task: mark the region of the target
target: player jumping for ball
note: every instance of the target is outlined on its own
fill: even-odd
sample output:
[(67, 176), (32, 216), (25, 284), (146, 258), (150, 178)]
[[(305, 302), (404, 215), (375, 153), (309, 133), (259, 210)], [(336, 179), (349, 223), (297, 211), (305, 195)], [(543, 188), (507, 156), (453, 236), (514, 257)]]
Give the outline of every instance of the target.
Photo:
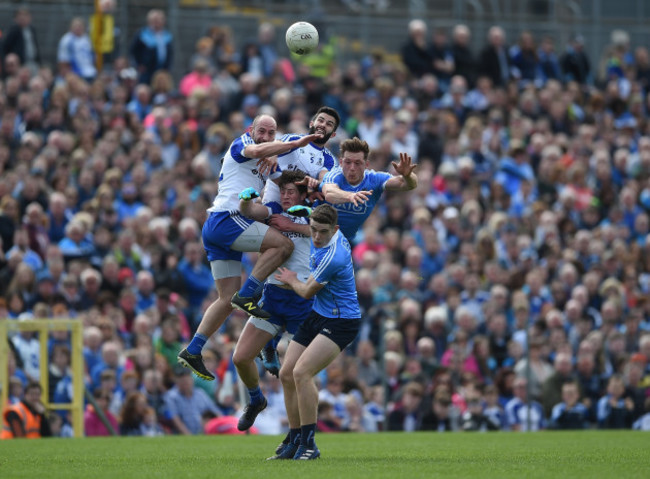
[[(266, 319), (270, 315), (258, 306), (257, 302), (265, 279), (290, 256), (293, 250), (293, 243), (278, 231), (265, 224), (243, 217), (239, 211), (239, 193), (249, 186), (261, 192), (267, 178), (274, 173), (278, 161), (274, 156), (320, 139), (319, 134), (307, 135), (294, 141), (284, 142), (275, 140), (277, 125), (275, 119), (268, 115), (260, 115), (254, 119), (250, 130), (232, 142), (224, 159), (219, 182), (219, 190), (202, 230), (203, 241), (219, 296), (206, 310), (194, 336), (187, 348), (182, 350), (178, 356), (179, 363), (190, 368), (202, 379), (214, 380), (214, 376), (203, 364), (201, 352), (209, 337), (215, 333), (235, 307), (257, 317)], [(242, 252), (257, 252), (261, 253), (248, 279), (241, 285), (241, 264)]]

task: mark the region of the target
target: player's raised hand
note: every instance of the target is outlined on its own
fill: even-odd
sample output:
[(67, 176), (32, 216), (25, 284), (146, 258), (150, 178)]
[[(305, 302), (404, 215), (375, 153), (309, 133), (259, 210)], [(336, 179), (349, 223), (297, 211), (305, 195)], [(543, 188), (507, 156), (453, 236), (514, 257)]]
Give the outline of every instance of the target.
[(298, 185), (305, 185), (311, 190), (317, 190), (320, 184), (320, 181), (316, 179), (309, 176), (306, 176), (301, 180), (295, 183)]
[(238, 194), (240, 200), (248, 201), (252, 199), (260, 197), (259, 192), (258, 192), (253, 188), (252, 187), (248, 187), (242, 191)]
[(312, 214), (312, 209), (310, 207), (302, 205), (297, 205), (290, 207), (287, 211), (290, 215), (298, 217), (308, 217)]
[(269, 175), (275, 172), (278, 167), (278, 163), (277, 156), (268, 157), (262, 158), (257, 161), (256, 165), (260, 174), (265, 175)]
[(363, 203), (366, 203), (371, 196), (374, 190), (362, 190), (355, 192), (351, 192), (349, 202), (353, 203), (356, 207)]
[(412, 157), (406, 153), (400, 153), (399, 156), (400, 156), (399, 163), (392, 162), (393, 167), (398, 174), (404, 177), (409, 177), (414, 170), (418, 165), (412, 163)]

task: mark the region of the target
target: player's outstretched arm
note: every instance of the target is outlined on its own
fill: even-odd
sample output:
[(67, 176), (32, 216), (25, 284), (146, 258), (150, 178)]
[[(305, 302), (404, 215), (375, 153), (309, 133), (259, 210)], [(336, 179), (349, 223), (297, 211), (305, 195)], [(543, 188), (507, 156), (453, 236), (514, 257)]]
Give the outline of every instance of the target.
[(400, 153), (400, 158), (398, 163), (392, 162), (393, 167), (398, 174), (398, 176), (394, 176), (386, 182), (385, 189), (389, 191), (407, 191), (415, 189), (417, 186), (418, 180), (414, 171), (417, 165), (412, 163), (411, 157), (405, 153)]
[(242, 155), (248, 158), (266, 158), (285, 153), (299, 147), (305, 146), (311, 142), (321, 138), (321, 134), (312, 134), (310, 135), (306, 135), (295, 140), (284, 142), (277, 140), (276, 141), (247, 145), (242, 152)]
[(368, 201), (374, 190), (365, 190), (354, 192), (345, 191), (339, 188), (336, 184), (331, 183), (327, 183), (323, 185), (322, 190), (326, 201), (331, 204), (353, 203), (356, 207), (357, 206)]
[(279, 273), (275, 275), (275, 279), (288, 285), (300, 296), (306, 299), (310, 299), (317, 294), (324, 285), (317, 282), (311, 274), (305, 283), (304, 283), (297, 278), (297, 273), (286, 268), (281, 267), (278, 269)]
[(264, 221), (269, 215), (269, 209), (261, 203), (254, 201), (255, 198), (259, 198), (259, 193), (253, 188), (249, 187), (239, 193), (240, 205), (240, 211), (242, 215), (257, 221)]

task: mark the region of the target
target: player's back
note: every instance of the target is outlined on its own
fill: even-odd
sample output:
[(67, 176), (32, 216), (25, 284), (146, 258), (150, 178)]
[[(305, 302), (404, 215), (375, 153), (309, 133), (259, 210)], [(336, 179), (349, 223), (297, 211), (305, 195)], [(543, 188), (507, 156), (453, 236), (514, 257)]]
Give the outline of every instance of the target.
[(255, 144), (249, 133), (244, 133), (232, 143), (224, 158), (219, 179), (219, 191), (213, 202), (212, 206), (208, 211), (239, 211), (239, 200), (238, 196), (241, 191), (249, 187), (253, 188), (260, 192), (263, 190), (267, 176), (262, 174), (258, 171), (256, 159), (249, 159), (243, 155), (243, 150), (249, 145)]

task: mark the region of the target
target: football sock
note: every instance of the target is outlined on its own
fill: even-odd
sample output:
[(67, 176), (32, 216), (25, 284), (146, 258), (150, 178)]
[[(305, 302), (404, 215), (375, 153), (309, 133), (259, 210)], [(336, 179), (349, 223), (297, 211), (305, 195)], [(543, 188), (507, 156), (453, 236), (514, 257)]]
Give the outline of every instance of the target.
[(294, 429), (290, 429), (288, 436), (287, 443), (291, 443), (296, 445), (300, 445), (301, 430), (300, 428), (296, 428)]
[(239, 291), (239, 296), (244, 297), (255, 297), (260, 295), (262, 290), (263, 284), (258, 279), (251, 275), (250, 275)]
[(315, 439), (314, 439), (316, 427), (316, 423), (311, 423), (313, 424), (305, 425), (301, 426), (301, 432), (300, 445), (312, 449), (315, 447)]
[(250, 397), (250, 403), (255, 405), (261, 403), (263, 399), (263, 395), (261, 390), (259, 386), (257, 386), (253, 388), (249, 388), (248, 390)]
[(187, 345), (187, 350), (190, 354), (195, 355), (201, 354), (201, 352), (208, 338), (204, 334), (196, 333), (188, 346)]
[[(291, 438), (291, 432), (289, 432), (285, 437), (282, 442), (282, 444), (288, 444), (291, 442), (293, 442)], [(300, 430), (298, 429), (297, 429), (298, 431)]]

